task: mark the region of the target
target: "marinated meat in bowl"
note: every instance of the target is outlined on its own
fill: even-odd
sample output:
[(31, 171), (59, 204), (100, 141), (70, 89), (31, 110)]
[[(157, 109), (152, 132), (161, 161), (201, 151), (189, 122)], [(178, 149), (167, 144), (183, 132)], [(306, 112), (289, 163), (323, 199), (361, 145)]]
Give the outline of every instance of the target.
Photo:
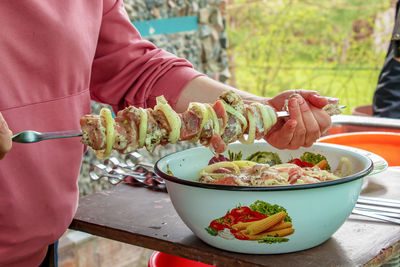
[[(230, 185), (245, 186), (263, 186), (305, 184), (322, 182), (339, 179), (347, 176), (352, 173), (352, 164), (348, 158), (342, 157), (336, 170), (332, 171), (326, 158), (322, 155), (309, 152), (305, 152), (300, 158), (295, 158), (286, 163), (282, 163), (278, 153), (259, 151), (249, 156), (246, 160), (233, 160), (222, 157), (222, 161), (208, 165), (199, 171), (199, 181), (204, 183)], [(241, 153), (238, 156), (234, 154), (233, 158), (241, 158)], [(268, 156), (272, 157), (276, 160), (269, 160)], [(214, 157), (211, 161), (216, 160)]]

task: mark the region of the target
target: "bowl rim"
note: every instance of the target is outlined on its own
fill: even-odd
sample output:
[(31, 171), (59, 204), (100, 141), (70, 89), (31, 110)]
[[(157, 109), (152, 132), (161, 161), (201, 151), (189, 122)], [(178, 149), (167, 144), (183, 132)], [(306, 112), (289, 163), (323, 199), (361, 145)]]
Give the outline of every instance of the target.
[(319, 141), (323, 141), (337, 138), (338, 137), (357, 136), (383, 136), (381, 137), (389, 136), (393, 136), (400, 137), (400, 132), (389, 132), (371, 131), (367, 131), (363, 132), (353, 132), (341, 133), (333, 134), (321, 137), (318, 139), (317, 139), (316, 143), (319, 143)]
[[(156, 174), (167, 181), (193, 187), (197, 187), (207, 189), (211, 189), (233, 191), (277, 191), (298, 190), (311, 189), (330, 186), (337, 185), (350, 182), (359, 179), (363, 178), (372, 172), (374, 165), (372, 159), (364, 155), (362, 156), (369, 161), (368, 167), (361, 171), (352, 175), (342, 178), (335, 180), (327, 181), (318, 183), (306, 184), (291, 185), (275, 186), (241, 186), (225, 185), (211, 184), (188, 180), (182, 179), (168, 174), (161, 170), (159, 164), (167, 158), (175, 154), (190, 150), (202, 148), (200, 147), (195, 147), (180, 151), (174, 152), (164, 156), (155, 162), (154, 169)], [(357, 153), (354, 151), (348, 150), (346, 146), (327, 143), (315, 143), (315, 145), (320, 146), (336, 147), (340, 149), (349, 151), (351, 153)]]

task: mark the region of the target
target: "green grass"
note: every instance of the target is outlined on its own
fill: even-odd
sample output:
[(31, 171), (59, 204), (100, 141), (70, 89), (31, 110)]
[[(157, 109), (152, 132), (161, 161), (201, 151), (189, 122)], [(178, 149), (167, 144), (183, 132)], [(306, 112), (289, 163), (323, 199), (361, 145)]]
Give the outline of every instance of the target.
[(290, 69), (280, 70), (268, 84), (265, 90), (265, 93), (261, 93), (261, 89), (257, 82), (250, 75), (246, 76), (242, 76), (240, 82), (242, 83), (241, 88), (245, 88), (250, 92), (267, 96), (273, 96), (285, 89), (297, 89), (301, 88), (319, 91), (323, 95), (336, 97), (341, 99), (340, 103), (349, 107), (344, 110), (344, 114), (351, 114), (351, 110), (356, 106), (370, 104), (372, 100), (378, 77), (380, 71), (372, 70), (358, 70), (342, 68), (343, 69), (312, 69), (300, 68), (298, 69)]
[[(283, 90), (298, 88), (317, 90), (324, 95), (334, 96), (341, 99), (341, 103), (348, 106), (344, 113), (349, 115), (354, 107), (371, 103), (377, 80), (385, 55), (385, 51), (376, 54), (372, 34), (361, 40), (356, 40), (352, 24), (357, 20), (361, 20), (373, 28), (375, 15), (388, 9), (390, 5), (390, 0), (377, 1), (373, 0), (322, 1), (312, 0), (305, 1), (295, 0), (270, 0), (262, 2), (256, 1), (245, 4), (240, 0), (228, 9), (230, 18), (235, 22), (228, 25), (228, 32), (230, 43), (230, 53), (234, 54), (235, 62), (236, 86), (253, 93), (266, 96), (272, 96)], [(365, 28), (362, 32), (369, 31)], [(388, 41), (391, 36), (386, 36)]]

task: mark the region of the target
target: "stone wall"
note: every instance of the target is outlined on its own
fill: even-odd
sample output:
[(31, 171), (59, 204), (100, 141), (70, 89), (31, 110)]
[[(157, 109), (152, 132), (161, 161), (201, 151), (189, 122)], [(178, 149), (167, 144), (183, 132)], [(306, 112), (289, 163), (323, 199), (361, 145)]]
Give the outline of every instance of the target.
[(130, 17), (131, 21), (137, 21), (198, 15), (198, 30), (194, 31), (165, 35), (144, 36), (144, 38), (149, 40), (158, 46), (165, 49), (170, 52), (187, 59), (193, 64), (196, 69), (210, 76), (219, 80), (224, 81), (229, 77), (228, 65), (227, 46), (227, 37), (225, 31), (225, 0), (128, 0), (124, 0), (127, 11)]
[[(227, 45), (227, 39), (225, 29), (225, 0), (124, 0), (126, 9), (130, 17), (131, 21), (139, 21), (163, 18), (169, 18), (198, 15), (198, 30), (194, 31), (148, 36), (142, 37), (156, 44), (155, 45), (179, 56), (187, 59), (193, 64), (194, 68), (217, 80), (224, 82), (230, 77), (228, 68)], [(92, 150), (88, 149), (87, 153), (84, 155), (79, 182), (80, 191), (81, 195), (86, 195), (112, 186), (105, 181), (100, 181), (94, 182), (89, 179), (88, 174), (90, 165), (100, 162), (95, 157)], [(153, 163), (162, 155), (193, 146), (195, 144), (179, 143), (174, 145), (158, 148), (151, 154), (144, 150), (139, 150), (144, 157), (147, 162)], [(100, 109), (104, 105), (92, 102), (92, 112), (98, 114)], [(114, 152), (112, 155), (120, 159), (123, 157)]]

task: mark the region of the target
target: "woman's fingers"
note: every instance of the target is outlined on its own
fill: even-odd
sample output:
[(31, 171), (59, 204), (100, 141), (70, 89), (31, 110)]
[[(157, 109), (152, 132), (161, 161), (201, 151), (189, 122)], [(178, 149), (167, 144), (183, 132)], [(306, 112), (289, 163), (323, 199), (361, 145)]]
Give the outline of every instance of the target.
[(312, 106), (308, 105), (308, 103), (301, 97), (299, 97), (299, 106), (301, 114), (303, 119), (303, 123), (305, 128), (306, 134), (303, 146), (308, 147), (312, 145), (321, 135), (320, 128), (319, 124), (314, 115), (312, 111)]
[(321, 135), (325, 134), (329, 129), (331, 126), (331, 117), (327, 112), (322, 109), (320, 109), (312, 106), (310, 107), (315, 118), (319, 126), (320, 132)]
[(322, 96), (318, 93), (314, 91), (310, 91), (302, 90), (301, 91), (300, 95), (309, 103), (314, 106), (318, 108), (322, 108), (328, 104), (328, 101), (326, 97)]
[(290, 118), (298, 122), (292, 139), (288, 144), (288, 148), (291, 149), (296, 149), (303, 145), (304, 145), (306, 139), (307, 129), (302, 117), (302, 111), (300, 107), (302, 106), (303, 108), (305, 102), (303, 98), (301, 96), (297, 96), (290, 99), (288, 105), (289, 110), (290, 114)]
[(270, 144), (275, 147), (279, 149), (286, 149), (288, 148), (288, 144), (290, 143), (292, 139), (297, 125), (297, 121), (292, 119), (290, 119), (285, 122), (281, 120), (269, 131), (265, 139)]
[(334, 97), (321, 96), (317, 91), (313, 91), (300, 89), (301, 90), (295, 90), (297, 94), (299, 94), (309, 103), (315, 107), (320, 108), (320, 109), (324, 107), (328, 104), (337, 104), (339, 101), (339, 99)]
[(309, 147), (319, 138), (321, 134), (319, 125), (315, 118), (311, 109), (305, 100), (305, 99), (300, 96), (296, 96), (298, 97), (293, 98), (289, 104), (289, 109), (292, 119), (295, 119), (298, 123), (295, 132), (294, 136), (289, 146), (292, 149), (296, 149), (302, 146)]
[(321, 124), (315, 116), (314, 110), (317, 112), (318, 118), (323, 117), (324, 110), (321, 110), (321, 114), (318, 113), (319, 109), (308, 104), (303, 97), (299, 95), (290, 99), (288, 103), (288, 107), (290, 115), (290, 119), (285, 123), (281, 121), (271, 130), (266, 139), (272, 145), (280, 149), (297, 149), (302, 146), (307, 147), (311, 146), (321, 135), (321, 129), (329, 128), (330, 122), (328, 118), (327, 123), (323, 123), (323, 119), (321, 119)]
[(299, 94), (303, 96), (303, 97), (309, 105), (308, 105), (312, 113), (315, 120), (319, 126), (319, 131), (320, 135), (324, 134), (331, 126), (331, 117), (322, 109), (328, 104), (336, 104), (339, 102), (339, 98), (321, 96), (318, 92), (312, 91), (303, 90), (299, 90)]
[(7, 124), (1, 113), (0, 114), (0, 159), (3, 159), (7, 152), (11, 149), (12, 145), (12, 141), (11, 136), (12, 138), (12, 133), (9, 129)]
[[(285, 120), (280, 119), (278, 124), (267, 134), (266, 139), (270, 144), (280, 149), (288, 148), (289, 149), (297, 149), (302, 146), (307, 147), (311, 146), (316, 140), (330, 128), (331, 124), (331, 118), (327, 112), (323, 109), (328, 103), (337, 103), (339, 99), (335, 98), (321, 96), (317, 91), (301, 90), (289, 90), (291, 91), (286, 91), (273, 98), (268, 100), (268, 104), (279, 110), (284, 109), (288, 99), (288, 107), (290, 115), (290, 119), (285, 123)], [(289, 129), (286, 123), (290, 121), (295, 121), (297, 126), (288, 133), (284, 132)], [(287, 139), (292, 136), (291, 140)]]

